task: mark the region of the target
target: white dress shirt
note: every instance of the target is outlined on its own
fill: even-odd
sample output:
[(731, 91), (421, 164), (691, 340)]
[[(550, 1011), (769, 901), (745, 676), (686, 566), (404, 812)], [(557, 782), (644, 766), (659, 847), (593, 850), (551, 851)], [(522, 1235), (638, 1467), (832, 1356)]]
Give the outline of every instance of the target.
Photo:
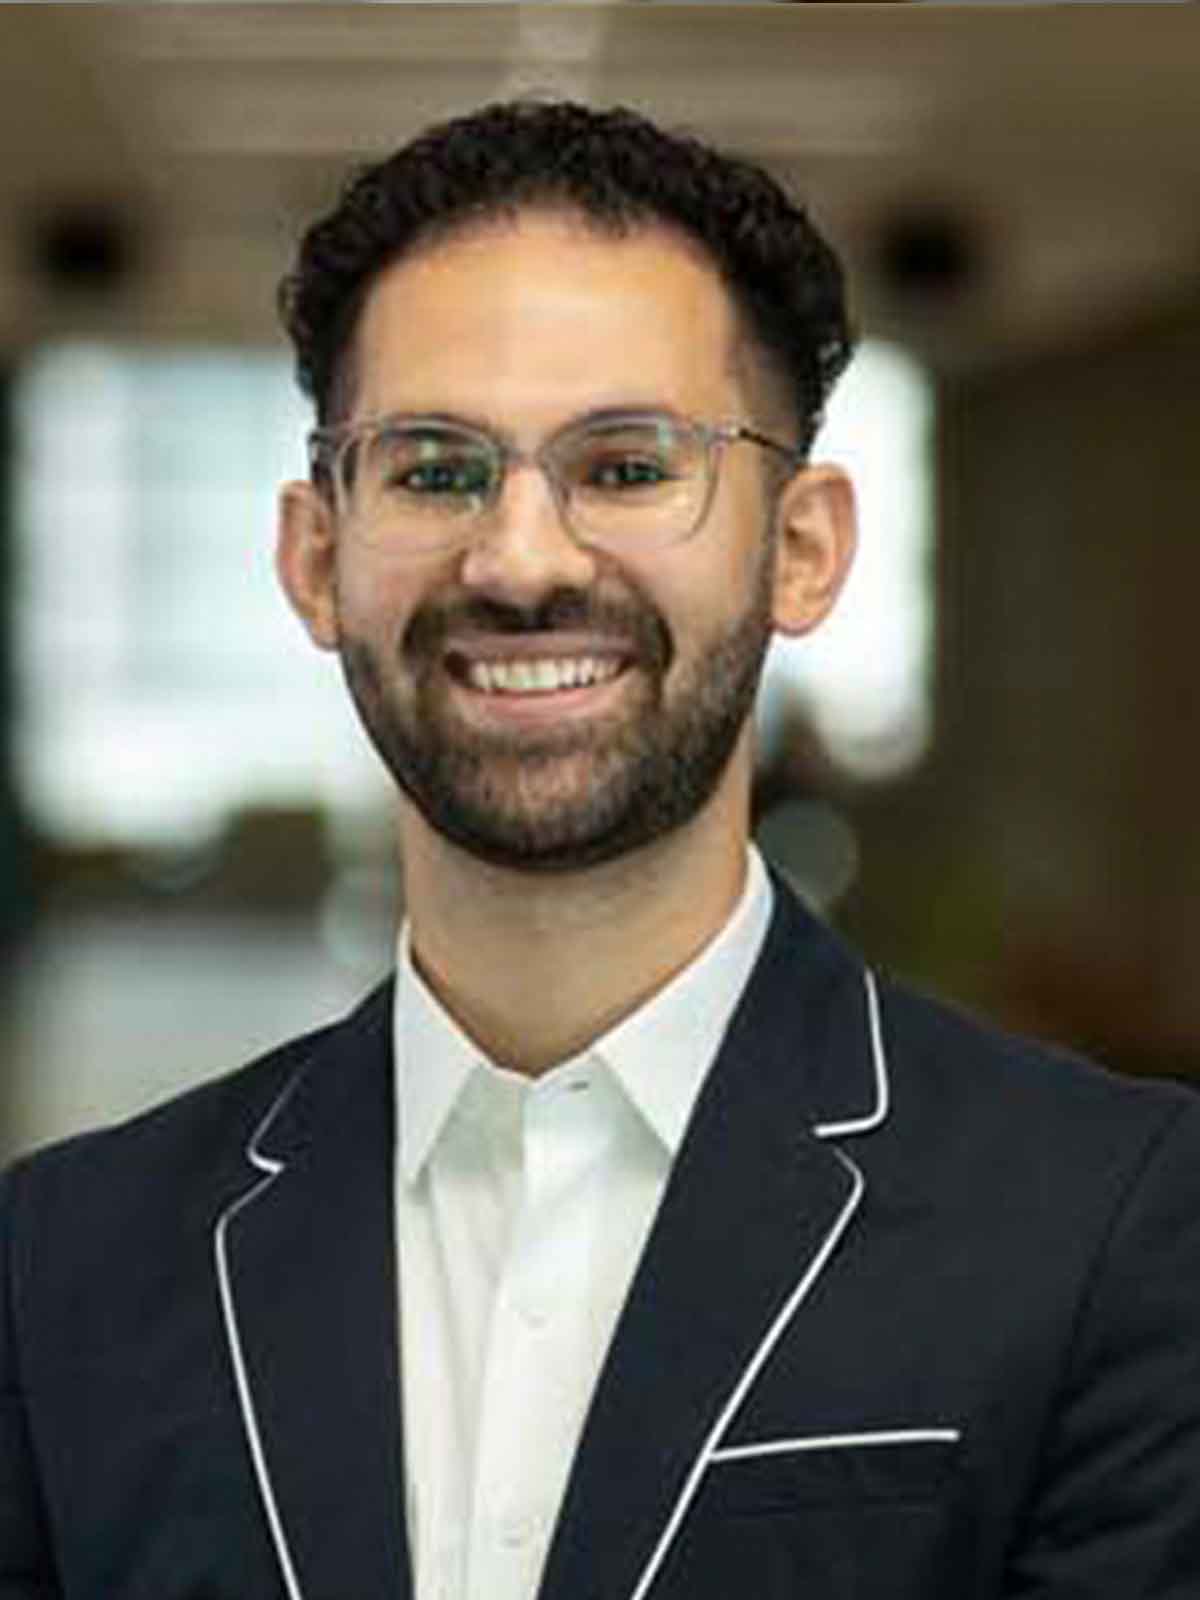
[(724, 929), (665, 988), (586, 1050), (535, 1080), (495, 1067), (459, 1029), (412, 966), (407, 925), (400, 934), (395, 1017), (397, 1124), (396, 1196), (407, 1516), (416, 1600), (533, 1600), (592, 1390), (696, 1098), (762, 946), (772, 908), (771, 886), (758, 853), (751, 848), (744, 894)]

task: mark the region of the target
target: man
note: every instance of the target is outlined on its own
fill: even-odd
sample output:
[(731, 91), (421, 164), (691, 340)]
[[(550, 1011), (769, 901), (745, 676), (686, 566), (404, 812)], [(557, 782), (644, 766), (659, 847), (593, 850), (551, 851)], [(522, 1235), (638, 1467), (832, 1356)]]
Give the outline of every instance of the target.
[(282, 304), (318, 414), (310, 480), (283, 488), (277, 561), (284, 589), (318, 647), (337, 652), (358, 713), (397, 785), (406, 913), (394, 979), (347, 1019), (127, 1125), (40, 1154), (6, 1180), (0, 1360), (0, 1596), (118, 1600), (533, 1600), (793, 1600), (1180, 1600), (1200, 1594), (1200, 1108), (1181, 1091), (1130, 1083), (989, 1032), (876, 976), (804, 911), (748, 847), (752, 699), (771, 632), (804, 636), (832, 607), (854, 552), (853, 494), (841, 473), (806, 460), (823, 401), (850, 351), (839, 267), (804, 215), (761, 173), (621, 112), (524, 103), (490, 108), (432, 131), (359, 179), (305, 239)]

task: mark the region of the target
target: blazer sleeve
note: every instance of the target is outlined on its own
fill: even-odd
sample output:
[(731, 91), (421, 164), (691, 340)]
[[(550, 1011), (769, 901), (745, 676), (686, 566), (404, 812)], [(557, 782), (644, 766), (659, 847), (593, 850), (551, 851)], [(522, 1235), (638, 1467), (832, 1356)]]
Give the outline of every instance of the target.
[(1200, 1101), (1188, 1099), (1161, 1128), (1125, 1191), (1095, 1263), (1046, 1433), (1039, 1484), (1028, 1510), (1023, 1535), (1011, 1554), (1003, 1593), (1006, 1600), (1194, 1600), (1200, 1597)]
[(16, 1196), (19, 1186), (16, 1172), (0, 1177), (0, 1600), (60, 1600), (61, 1591), (57, 1581), (31, 1437), (26, 1397), (22, 1385), (19, 1329), (22, 1279), (16, 1236), (18, 1230)]

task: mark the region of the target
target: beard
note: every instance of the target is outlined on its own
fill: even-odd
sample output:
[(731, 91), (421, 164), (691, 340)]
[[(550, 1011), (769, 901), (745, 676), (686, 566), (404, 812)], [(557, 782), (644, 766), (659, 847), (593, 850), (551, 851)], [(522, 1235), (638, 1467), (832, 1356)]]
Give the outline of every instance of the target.
[[(772, 552), (767, 539), (747, 609), (720, 634), (701, 641), (667, 696), (666, 677), (677, 653), (664, 620), (641, 596), (608, 601), (573, 590), (558, 590), (529, 612), (485, 600), (421, 609), (407, 628), (399, 661), (390, 661), (362, 637), (343, 632), (340, 650), (343, 673), (363, 726), (394, 780), (434, 830), (482, 862), (525, 872), (552, 873), (579, 870), (621, 857), (690, 821), (714, 794), (750, 715), (772, 631)], [(591, 630), (633, 642), (634, 653), (625, 673), (641, 680), (625, 684), (618, 710), (540, 730), (482, 730), (456, 721), (451, 710), (444, 641), (462, 628), (514, 634), (571, 629)]]

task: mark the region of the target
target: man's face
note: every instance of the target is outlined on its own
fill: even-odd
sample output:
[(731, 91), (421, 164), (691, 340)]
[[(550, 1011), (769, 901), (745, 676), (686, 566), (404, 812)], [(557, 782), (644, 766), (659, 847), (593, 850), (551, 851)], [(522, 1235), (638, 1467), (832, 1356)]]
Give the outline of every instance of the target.
[[(450, 550), (413, 552), (400, 539), (373, 542), (296, 491), (285, 503), (280, 566), (317, 642), (337, 649), (362, 722), (409, 803), (430, 828), (483, 860), (525, 870), (566, 870), (612, 859), (692, 819), (723, 783), (749, 783), (748, 718), (772, 625), (776, 575), (764, 463), (757, 446), (727, 446), (710, 512), (692, 538), (658, 549), (585, 547), (566, 529), (541, 472), (518, 465), (468, 543)], [(652, 228), (621, 240), (595, 234), (573, 219), (536, 214), (458, 234), (388, 269), (369, 292), (357, 333), (353, 419), (394, 413), (461, 418), (531, 451), (566, 423), (603, 409), (664, 410), (708, 422), (757, 419), (736, 373), (734, 313), (718, 276), (668, 232)], [(324, 551), (302, 600), (289, 580), (288, 540)], [(549, 661), (601, 669), (598, 681), (553, 688), (535, 683)], [(328, 521), (326, 546), (312, 530)]]

